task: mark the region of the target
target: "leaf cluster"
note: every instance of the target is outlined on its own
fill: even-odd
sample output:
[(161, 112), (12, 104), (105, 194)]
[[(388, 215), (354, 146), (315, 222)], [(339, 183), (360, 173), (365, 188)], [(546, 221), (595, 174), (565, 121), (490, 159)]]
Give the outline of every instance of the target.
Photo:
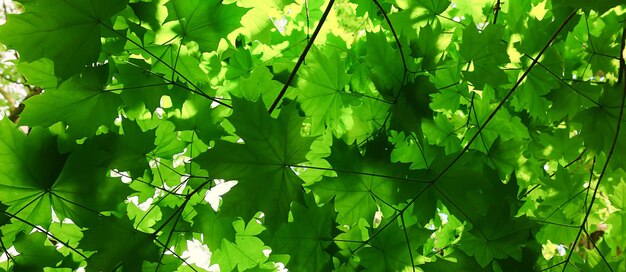
[(64, 270), (109, 271), (322, 271), (626, 271), (626, 134), (623, 130), (626, 93), (626, 6), (615, 1), (525, 0), (521, 1), (419, 0), (265, 0), (21, 0), (21, 14), (9, 14), (0, 29), (0, 42), (20, 53), (15, 66), (30, 85), (41, 86), (43, 93), (27, 99), (18, 123), (0, 119), (0, 270), (15, 271)]

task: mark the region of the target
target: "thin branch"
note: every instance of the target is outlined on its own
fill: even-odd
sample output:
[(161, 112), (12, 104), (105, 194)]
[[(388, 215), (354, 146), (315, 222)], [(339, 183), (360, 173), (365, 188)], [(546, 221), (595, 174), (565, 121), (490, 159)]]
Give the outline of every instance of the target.
[(480, 126), (478, 130), (468, 142), (461, 152), (447, 165), (433, 181), (434, 183), (447, 172), (469, 149), (471, 145), (494, 117), (497, 113), (504, 105), (521, 84), (523, 80), (527, 77), (530, 72), (538, 62), (540, 58), (547, 50), (552, 44), (558, 35), (571, 20), (578, 11), (574, 11), (565, 19), (553, 35), (544, 46), (538, 54), (530, 65), (521, 76), (510, 90), (487, 118), (484, 123)]
[(304, 61), (308, 52), (312, 46), (329, 14), (335, 1), (334, 0), (330, 0), (318, 24), (311, 37), (308, 41), (304, 49), (296, 63), (289, 77), (283, 86), (279, 94), (270, 107), (268, 111), (271, 115), (285, 94), (291, 83), (294, 79), (300, 67)]
[(423, 180), (407, 177), (399, 177), (380, 174), (355, 171), (349, 170), (329, 168), (312, 166), (300, 165), (287, 165), (285, 166), (292, 167), (309, 169), (322, 170), (333, 171), (341, 173), (346, 173), (350, 174), (370, 176), (374, 177), (378, 177), (388, 179), (407, 181), (413, 181), (421, 183), (430, 183), (430, 181), (428, 180)]
[[(617, 119), (616, 131), (611, 145), (604, 165), (602, 169), (595, 188), (591, 198), (590, 203), (584, 218), (581, 224), (573, 245), (572, 248), (575, 248), (576, 244), (577, 244), (584, 227), (587, 222), (592, 210), (594, 204), (597, 197), (598, 190), (602, 181), (614, 152), (618, 140), (621, 127), (622, 120), (624, 112), (624, 108), (626, 100), (626, 84), (624, 84), (619, 115)], [(562, 271), (565, 271), (573, 253), (573, 250), (571, 250), (568, 255), (566, 259), (566, 263), (564, 266)], [(622, 57), (622, 61), (624, 61), (624, 57)]]
[(554, 264), (545, 268), (541, 270), (540, 271), (540, 272), (547, 271), (553, 268), (563, 264), (567, 262), (565, 261), (561, 261), (561, 262)]
[[(7, 259), (15, 263), (15, 261), (2, 240), (1, 238), (0, 241), (0, 246), (4, 252), (7, 256)], [(9, 271), (9, 263), (7, 260), (7, 269), (5, 270)]]
[(389, 17), (380, 4), (378, 0), (372, 0), (375, 5), (376, 5), (378, 10), (380, 11), (388, 25), (393, 35), (399, 51), (401, 58), (403, 66), (405, 72), (410, 72), (404, 55), (401, 43), (397, 34)]
[[(163, 248), (164, 248), (161, 254), (160, 255), (159, 261), (156, 266), (155, 271), (158, 271), (165, 253), (169, 247), (168, 247), (172, 237), (174, 233), (174, 231), (170, 231), (170, 232), (167, 237), (165, 244)], [(179, 213), (177, 218), (174, 222), (172, 229), (173, 230), (175, 229), (182, 216), (182, 213)]]
[[(223, 106), (230, 108), (233, 106), (228, 105), (216, 98), (208, 95), (200, 91), (201, 89), (198, 87), (186, 77), (169, 64), (157, 56), (153, 53), (137, 42), (120, 33), (114, 29), (110, 26), (103, 23), (99, 24), (103, 26), (136, 46), (151, 56), (157, 61), (163, 64), (175, 74), (179, 76), (193, 87), (195, 88), (198, 94)], [(169, 82), (175, 82), (172, 80), (166, 80)]]
[(402, 223), (402, 227), (404, 234), (407, 246), (407, 248), (411, 262), (411, 267), (414, 272), (416, 271), (415, 269), (416, 265), (415, 264), (411, 247), (410, 243), (410, 239), (406, 228), (406, 225), (403, 214), (401, 214), (400, 217)]
[[(171, 80), (162, 75), (149, 70), (127, 60), (125, 60), (115, 56), (110, 56), (112, 57), (134, 67), (139, 69), (143, 71), (151, 76), (155, 76), (159, 78), (167, 83), (181, 88), (213, 101), (228, 100), (226, 99), (216, 97), (212, 97), (197, 89), (190, 88), (190, 87), (175, 81), (171, 81)], [(228, 108), (232, 108), (233, 107), (222, 102), (216, 102)], [(130, 88), (139, 88), (139, 86), (134, 86)], [(103, 90), (106, 91), (108, 90)]]
[[(570, 84), (566, 82), (566, 80), (557, 75), (557, 74), (541, 63), (538, 63), (539, 66), (549, 73), (575, 92), (588, 100), (597, 106), (601, 106), (600, 105), (599, 103), (577, 89), (575, 88)], [(525, 53), (524, 56), (529, 58), (529, 59), (533, 60), (535, 59)], [(583, 82), (588, 83), (588, 80)]]
[(157, 239), (153, 240), (165, 248), (165, 250), (169, 251), (171, 253), (176, 257), (179, 259), (190, 268), (194, 271), (197, 271), (195, 272), (199, 271), (197, 270), (189, 263), (183, 258), (175, 252), (172, 250), (168, 248), (162, 242)]
[[(618, 83), (621, 83), (624, 79), (625, 74), (626, 76), (626, 70), (625, 72), (626, 66), (626, 62), (624, 58), (624, 56), (620, 56), (620, 64), (618, 72)], [(624, 50), (626, 46), (626, 21), (624, 21), (624, 26), (623, 28), (620, 46), (620, 54), (623, 54)]]
[(501, 0), (497, 0), (497, 1), (493, 9), (494, 11), (494, 15), (493, 24), (495, 25), (497, 22), (499, 12), (501, 9)]
[(213, 180), (207, 180), (191, 192), (191, 193), (187, 194), (184, 201), (168, 219), (158, 228), (151, 234), (156, 235), (172, 220), (172, 219), (180, 213), (182, 215), (182, 211), (186, 206), (190, 200), (192, 196), (201, 190), (208, 184)]
[(24, 223), (29, 226), (34, 228), (50, 237), (76, 253), (85, 259), (87, 259), (87, 257), (81, 252), (77, 249), (69, 245), (69, 244), (58, 238), (48, 231), (39, 226), (33, 224), (24, 219), (21, 218), (13, 214), (9, 213), (5, 211), (0, 211), (3, 213), (8, 216)]
[(478, 224), (474, 222), (474, 220), (469, 217), (460, 207), (453, 202), (451, 198), (446, 195), (437, 185), (433, 183), (433, 186), (435, 189), (437, 191), (442, 195), (444, 199), (448, 201), (448, 203), (452, 205), (453, 208), (457, 209), (466, 220), (470, 223), (471, 223), (473, 227), (477, 230), (486, 241), (487, 241), (491, 240), (487, 236), (482, 230), (482, 229)]
[[(563, 167), (563, 168), (567, 168), (572, 165), (576, 162), (582, 159), (583, 154), (586, 152), (586, 149), (582, 149), (584, 150), (579, 154), (579, 156), (564, 166)], [(518, 198), (519, 201), (528, 195), (543, 184), (539, 183), (534, 186), (529, 190), (528, 191)], [(552, 177), (556, 175), (556, 172), (554, 172), (554, 173), (549, 176)]]
[[(568, 16), (549, 40), (539, 53), (536, 58), (518, 80), (502, 101), (498, 105), (482, 125), (474, 136), (461, 152), (460, 154), (456, 156), (450, 164), (441, 172), (410, 201), (408, 203), (400, 212), (395, 215), (384, 225), (379, 230), (379, 231), (371, 235), (365, 242), (368, 242), (379, 234), (412, 205), (424, 193), (458, 161), (469, 148), (471, 144), (477, 137), (479, 132), (481, 132), (513, 93), (519, 86), (529, 73), (532, 68), (537, 64), (537, 60), (542, 56), (563, 29), (571, 20), (577, 12), (575, 11)], [(362, 247), (365, 244), (361, 244), (355, 251)]]
[(2, 86), (0, 86), (0, 95), (4, 97), (4, 98), (7, 102), (9, 109), (10, 112), (14, 111), (16, 107), (15, 105), (16, 103), (14, 97), (13, 99), (13, 95), (9, 94), (9, 92)]
[(593, 247), (600, 256), (603, 261), (609, 269), (612, 272), (614, 271), (608, 261), (597, 246), (596, 243), (592, 237), (588, 232), (586, 228), (584, 228), (584, 231), (587, 237), (589, 242), (591, 242), (591, 243)]

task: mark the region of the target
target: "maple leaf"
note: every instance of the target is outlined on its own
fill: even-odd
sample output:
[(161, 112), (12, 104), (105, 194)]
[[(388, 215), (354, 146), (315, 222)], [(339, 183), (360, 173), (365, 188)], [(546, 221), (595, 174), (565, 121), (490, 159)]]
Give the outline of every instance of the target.
[[(100, 1), (94, 0), (73, 0), (60, 2), (52, 0), (42, 1), (20, 1), (24, 6), (25, 13), (20, 15), (8, 15), (12, 18), (0, 28), (0, 41), (21, 51), (21, 57), (26, 61), (34, 61), (44, 57), (53, 61), (56, 75), (65, 79), (80, 72), (86, 65), (97, 61), (100, 51), (101, 43), (100, 39), (102, 29), (110, 28), (109, 23), (111, 17), (126, 7), (127, 0)], [(68, 58), (68, 49), (73, 50)]]
[[(168, 16), (166, 20), (170, 24), (166, 24), (162, 27), (172, 27), (174, 32), (179, 36), (197, 42), (201, 50), (209, 52), (216, 49), (221, 39), (242, 25), (240, 22), (241, 18), (248, 10), (240, 7), (234, 4), (224, 4), (216, 0), (205, 1), (197, 0), (171, 0), (166, 3), (168, 10)], [(169, 38), (162, 38), (166, 40)]]
[(26, 108), (22, 114), (21, 122), (26, 125), (35, 126), (49, 126), (63, 119), (69, 127), (68, 132), (78, 138), (93, 135), (101, 125), (110, 126), (118, 115), (118, 107), (122, 105), (122, 101), (118, 95), (105, 90), (108, 74), (108, 65), (89, 69), (82, 74), (64, 82), (56, 89), (51, 89), (39, 96), (34, 97), (26, 102)]
[(197, 158), (196, 162), (207, 169), (211, 177), (229, 180), (237, 180), (238, 184), (223, 199), (224, 203), (222, 212), (235, 216), (250, 218), (259, 211), (264, 212), (269, 227), (274, 228), (278, 226), (280, 221), (286, 219), (292, 202), (303, 202), (303, 194), (302, 181), (290, 168), (308, 160), (304, 157), (309, 151), (313, 138), (306, 138), (301, 136), (302, 118), (297, 115), (293, 106), (283, 109), (278, 119), (271, 118), (261, 101), (251, 103), (234, 97), (233, 106), (236, 110), (228, 119), (235, 127), (237, 135), (244, 141), (240, 144), (222, 141), (217, 143), (215, 147)]
[(175, 271), (291, 270), (298, 271), (524, 271), (541, 270), (626, 271), (624, 250), (624, 170), (625, 166), (624, 107), (624, 3), (613, 1), (520, 0), (515, 6), (507, 1), (475, 0), (338, 1), (170, 0), (27, 0), (5, 1), (0, 18), (0, 48), (18, 50), (0, 53), (0, 119), (0, 147), (0, 270)]
[(331, 266), (331, 260), (330, 249), (335, 231), (336, 213), (331, 202), (321, 207), (317, 206), (311, 197), (307, 197), (306, 206), (299, 203), (294, 203), (291, 208), (291, 212), (293, 220), (281, 226), (272, 240), (270, 244), (273, 250), (277, 253), (289, 254), (290, 258), (286, 266), (290, 269), (302, 271), (317, 271), (328, 270)]
[[(371, 143), (366, 150), (366, 155), (362, 156), (356, 146), (349, 146), (339, 141), (333, 143), (331, 155), (328, 160), (337, 173), (337, 177), (327, 177), (309, 187), (324, 202), (334, 199), (334, 208), (338, 211), (337, 222), (351, 226), (357, 224), (362, 217), (368, 221), (374, 220), (374, 215), (380, 206), (398, 205), (409, 199), (411, 194), (416, 193), (427, 186), (427, 181), (411, 180), (412, 174), (407, 167), (397, 164), (391, 164), (389, 160), (390, 152), (393, 147), (387, 145), (385, 139), (380, 139)], [(423, 211), (428, 214), (428, 207), (424, 206)]]
[[(140, 269), (144, 261), (156, 261), (158, 257), (158, 249), (154, 243), (152, 235), (140, 232), (134, 229), (131, 222), (127, 219), (122, 219), (115, 217), (105, 217), (98, 219), (99, 222), (84, 232), (84, 236), (79, 245), (86, 250), (98, 251), (88, 258), (88, 266), (86, 269), (92, 271), (112, 271), (119, 267), (132, 270)], [(108, 237), (103, 241), (100, 237)], [(118, 247), (122, 243), (125, 247)]]

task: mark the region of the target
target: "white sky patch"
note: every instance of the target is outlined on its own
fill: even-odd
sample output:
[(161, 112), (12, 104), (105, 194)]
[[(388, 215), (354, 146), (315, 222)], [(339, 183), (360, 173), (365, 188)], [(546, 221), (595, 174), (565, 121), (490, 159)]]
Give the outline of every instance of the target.
[(274, 266), (277, 270), (279, 272), (286, 272), (290, 271), (285, 267), (285, 264), (281, 262), (276, 262), (275, 261)]
[(0, 256), (0, 263), (7, 261), (9, 259), (7, 253), (11, 255), (12, 257), (17, 256), (20, 254), (15, 248), (16, 247), (12, 246), (6, 250), (8, 251), (3, 253)]
[(383, 218), (383, 214), (379, 208), (375, 213), (374, 215), (373, 224), (373, 228), (377, 228), (381, 223)]
[(557, 252), (559, 255), (560, 256), (564, 256), (566, 253), (566, 249), (564, 245), (563, 244), (559, 244), (557, 247)]
[(112, 169), (111, 171), (110, 169), (110, 176), (114, 178), (115, 178), (119, 177), (123, 183), (128, 183), (132, 182), (132, 178), (131, 178), (129, 173), (127, 172), (122, 172), (116, 169)]
[(233, 187), (237, 184), (236, 180), (227, 181), (221, 180), (215, 180), (216, 185), (206, 192), (204, 199), (206, 201), (210, 204), (212, 208), (216, 211), (218, 210), (221, 199), (221, 197), (229, 191)]
[(180, 184), (172, 186), (171, 187), (166, 184), (168, 183), (163, 183), (164, 188), (168, 191), (173, 191), (178, 185), (178, 189), (173, 192), (179, 194), (184, 194), (184, 190), (186, 187), (187, 181), (189, 180), (190, 176), (187, 174), (186, 174), (180, 177)]
[(136, 206), (141, 210), (145, 212), (149, 209), (153, 201), (153, 199), (152, 198), (148, 198), (147, 200), (142, 203), (139, 203), (139, 199), (138, 196), (132, 196), (127, 198), (127, 201), (134, 204)]
[[(51, 211), (52, 223), (61, 223), (61, 222), (57, 215), (52, 207), (51, 206)], [(65, 224), (74, 224), (74, 222), (69, 218), (64, 218), (62, 223)]]
[(185, 148), (181, 153), (175, 154), (173, 156), (173, 168), (176, 168), (190, 162), (191, 158), (190, 157), (185, 155), (186, 151), (187, 153), (187, 148)]
[(271, 249), (263, 249), (262, 252), (263, 253), (265, 257), (269, 257), (272, 251)]
[(439, 212), (438, 215), (440, 218), (442, 225), (448, 223), (448, 214), (443, 213)]
[(160, 158), (155, 158), (157, 159), (150, 160), (149, 163), (150, 168), (154, 168), (153, 169), (158, 167), (160, 163)]
[(163, 108), (159, 107), (157, 107), (154, 112), (156, 116), (160, 119), (162, 119), (165, 114), (165, 112)]
[(200, 241), (194, 238), (193, 240), (187, 240), (187, 250), (181, 254), (181, 258), (185, 259), (187, 263), (193, 264), (208, 271), (215, 272), (220, 271), (219, 265), (215, 264), (211, 265), (210, 261), (212, 254), (207, 246)]
[(284, 16), (279, 19), (275, 19), (271, 17), (270, 18), (272, 21), (277, 30), (282, 34), (285, 34), (285, 28), (288, 23), (288, 21), (285, 16)]

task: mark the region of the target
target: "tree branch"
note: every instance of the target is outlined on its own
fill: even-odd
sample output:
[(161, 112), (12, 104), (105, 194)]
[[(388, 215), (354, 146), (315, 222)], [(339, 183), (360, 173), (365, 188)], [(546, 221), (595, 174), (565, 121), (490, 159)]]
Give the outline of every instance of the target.
[(308, 42), (305, 47), (305, 48), (297, 61), (289, 77), (283, 86), (279, 94), (270, 107), (268, 111), (271, 114), (277, 106), (281, 99), (282, 99), (294, 78), (297, 72), (304, 61), (308, 52), (312, 46), (320, 31), (331, 10), (335, 0), (330, 0), (317, 26)]

